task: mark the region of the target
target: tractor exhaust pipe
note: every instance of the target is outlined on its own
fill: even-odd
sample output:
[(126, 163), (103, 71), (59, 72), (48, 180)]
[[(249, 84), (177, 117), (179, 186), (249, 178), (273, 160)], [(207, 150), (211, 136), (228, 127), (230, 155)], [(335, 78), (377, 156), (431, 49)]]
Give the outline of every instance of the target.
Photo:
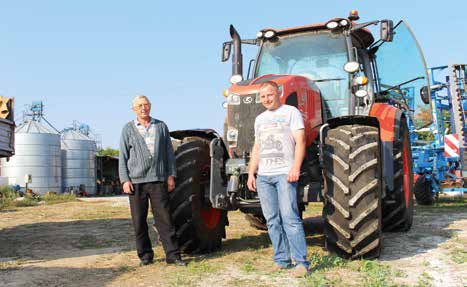
[(234, 51), (234, 52), (232, 56), (232, 76), (234, 76), (239, 75), (241, 78), (240, 82), (243, 78), (243, 74), (242, 70), (243, 64), (241, 49), (241, 39), (238, 33), (235, 28), (231, 24), (230, 26), (230, 34), (233, 41)]

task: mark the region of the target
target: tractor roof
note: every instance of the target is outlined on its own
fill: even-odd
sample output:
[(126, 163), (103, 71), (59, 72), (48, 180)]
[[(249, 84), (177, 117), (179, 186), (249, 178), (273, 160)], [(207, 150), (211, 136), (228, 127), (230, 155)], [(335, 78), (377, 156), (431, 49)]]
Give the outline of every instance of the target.
[[(326, 30), (330, 30), (326, 26), (327, 23), (331, 21), (340, 21), (346, 18), (335, 18), (323, 23), (292, 27), (290, 28), (283, 28), (279, 29), (269, 28), (262, 29), (261, 32), (271, 31), (271, 30), (275, 32), (277, 36), (287, 35), (291, 34), (300, 33), (311, 31)], [(358, 42), (362, 46), (366, 48), (370, 46), (374, 41), (374, 37), (368, 29), (363, 28), (352, 32), (353, 40)], [(352, 22), (352, 25), (355, 25), (355, 22)]]

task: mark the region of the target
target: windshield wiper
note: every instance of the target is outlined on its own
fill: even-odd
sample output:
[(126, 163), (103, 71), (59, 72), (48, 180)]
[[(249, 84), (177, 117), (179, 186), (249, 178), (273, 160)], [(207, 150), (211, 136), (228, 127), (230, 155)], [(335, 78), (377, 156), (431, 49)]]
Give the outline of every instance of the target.
[(327, 79), (323, 79), (313, 80), (315, 82), (323, 82), (332, 81), (345, 80), (345, 78), (331, 78)]
[(417, 80), (423, 79), (426, 77), (424, 77), (420, 76), (422, 77), (417, 77), (407, 81), (391, 87), (379, 93), (382, 94), (387, 94), (388, 91), (398, 88), (400, 91), (401, 86), (402, 86), (409, 83), (413, 82)]

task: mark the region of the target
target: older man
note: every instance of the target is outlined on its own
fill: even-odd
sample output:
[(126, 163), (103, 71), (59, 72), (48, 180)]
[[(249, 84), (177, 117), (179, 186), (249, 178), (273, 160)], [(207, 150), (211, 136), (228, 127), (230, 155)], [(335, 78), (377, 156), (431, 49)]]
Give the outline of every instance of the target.
[(136, 96), (133, 101), (132, 110), (136, 115), (136, 119), (129, 122), (123, 127), (120, 143), (119, 166), (119, 172), (120, 180), (123, 184), (123, 192), (129, 195), (131, 214), (135, 232), (137, 253), (142, 265), (152, 264), (154, 254), (148, 232), (147, 218), (148, 212), (148, 201), (150, 201), (156, 227), (159, 233), (166, 256), (166, 263), (183, 266), (187, 265), (181, 258), (175, 231), (169, 211), (169, 194), (175, 187), (174, 177), (176, 176), (175, 159), (168, 129), (165, 123), (150, 116), (151, 104), (146, 96)]
[[(275, 263), (274, 271), (291, 267), (291, 259), (295, 260), (295, 266), (292, 272), (295, 277), (305, 276), (308, 271), (309, 263), (306, 258), (307, 254), (305, 236), (302, 221), (299, 215), (296, 190), (300, 172), (300, 168), (305, 155), (305, 139), (303, 119), (300, 112), (295, 107), (281, 104), (280, 99), (280, 92), (278, 86), (275, 82), (269, 81), (260, 85), (260, 101), (267, 110), (258, 116), (255, 121), (255, 141), (249, 165), (248, 188), (253, 191), (257, 188), (262, 210), (267, 222), (268, 232), (273, 246)], [(255, 180), (255, 172), (259, 174)]]

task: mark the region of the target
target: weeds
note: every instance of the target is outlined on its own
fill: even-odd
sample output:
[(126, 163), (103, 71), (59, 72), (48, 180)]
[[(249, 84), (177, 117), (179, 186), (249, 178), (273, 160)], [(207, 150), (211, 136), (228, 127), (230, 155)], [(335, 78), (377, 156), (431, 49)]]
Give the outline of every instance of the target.
[(462, 264), (467, 262), (467, 251), (458, 247), (450, 252), (451, 258), (451, 260), (457, 264)]
[(364, 286), (374, 287), (398, 286), (392, 282), (393, 272), (389, 266), (380, 263), (376, 261), (362, 260), (361, 262), (361, 266), (359, 269), (359, 271), (365, 274), (364, 282)]
[(76, 201), (76, 196), (71, 194), (62, 194), (48, 193), (44, 196), (34, 197), (27, 195), (23, 197), (19, 197), (18, 192), (10, 187), (5, 186), (0, 188), (0, 210), (15, 207), (25, 207), (36, 206), (41, 202), (45, 204), (53, 204), (72, 201)]
[(432, 282), (433, 278), (432, 276), (425, 272), (424, 272), (419, 276), (418, 281), (416, 286), (419, 287), (429, 287), (433, 286), (431, 282)]
[(326, 270), (335, 267), (342, 267), (346, 265), (347, 261), (341, 258), (334, 255), (324, 255), (324, 256), (317, 253), (313, 253), (310, 259), (311, 267), (312, 265), (314, 270)]
[(252, 262), (248, 260), (244, 264), (241, 268), (243, 271), (248, 272), (246, 273), (252, 272), (256, 270), (255, 266)]

